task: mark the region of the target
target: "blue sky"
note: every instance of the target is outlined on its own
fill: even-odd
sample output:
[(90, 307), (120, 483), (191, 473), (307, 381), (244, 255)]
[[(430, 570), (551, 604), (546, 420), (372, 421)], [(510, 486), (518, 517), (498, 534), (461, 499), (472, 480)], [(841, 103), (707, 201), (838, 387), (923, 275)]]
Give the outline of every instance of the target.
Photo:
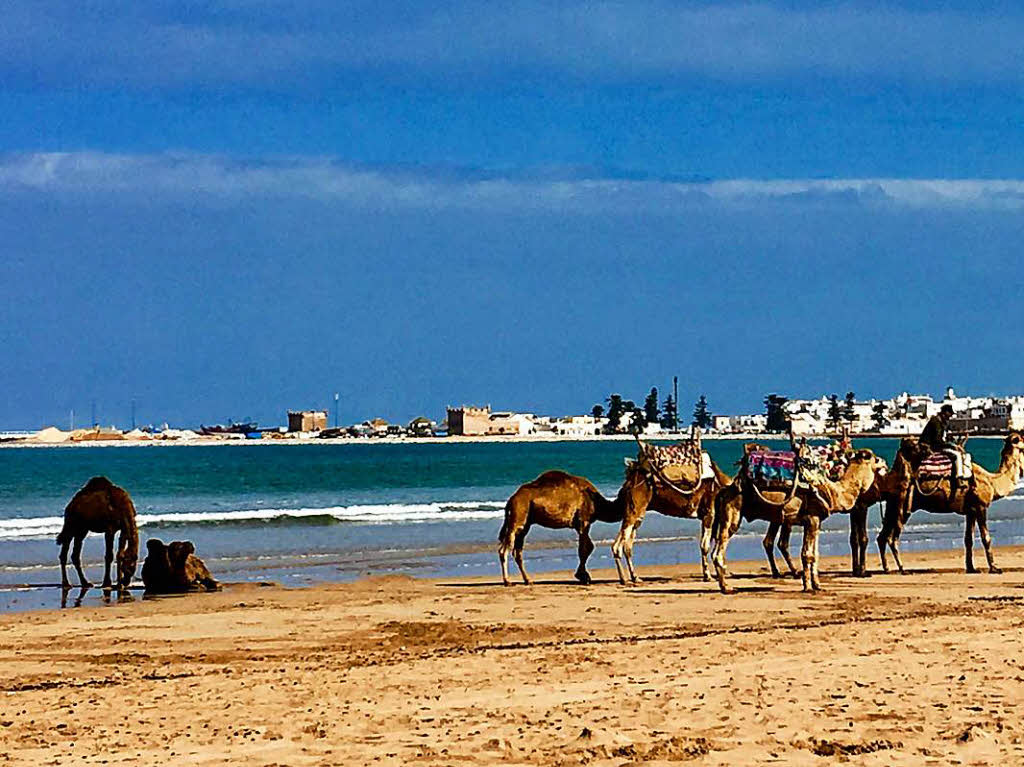
[(1024, 362), (1018, 330), (1024, 214), (1024, 10), (1011, 3), (331, 2), (252, 1), (67, 3), (11, 0), (0, 28), (0, 334), (4, 371), (0, 426), (27, 427), (85, 419), (94, 400), (101, 421), (126, 424), (133, 399), (141, 422), (195, 423), (247, 417), (277, 424), (288, 407), (324, 406), (340, 391), (343, 418), (441, 416), (445, 404), (477, 403), (555, 413), (584, 411), (613, 390), (636, 399), (679, 374), (683, 407), (706, 391), (716, 412), (755, 411), (764, 393), (886, 395), (898, 389), (1020, 393)]

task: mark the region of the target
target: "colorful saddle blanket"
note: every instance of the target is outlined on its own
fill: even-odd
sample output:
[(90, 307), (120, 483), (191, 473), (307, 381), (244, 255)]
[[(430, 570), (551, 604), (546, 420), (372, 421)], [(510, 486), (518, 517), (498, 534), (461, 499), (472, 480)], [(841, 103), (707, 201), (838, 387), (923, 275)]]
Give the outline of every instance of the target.
[[(696, 475), (695, 469), (699, 467), (699, 480), (714, 478), (715, 474), (712, 468), (711, 459), (708, 453), (700, 449), (698, 443), (689, 441), (667, 446), (651, 445), (647, 447), (649, 459), (655, 467), (671, 479), (683, 479), (685, 474)], [(690, 467), (690, 471), (679, 471)]]
[[(944, 452), (933, 452), (924, 458), (918, 467), (918, 476), (922, 478), (935, 479), (948, 478), (953, 475), (955, 461), (951, 454)], [(972, 461), (969, 453), (962, 453), (958, 474), (960, 479), (969, 479), (973, 473)]]
[(948, 454), (935, 452), (930, 454), (924, 458), (918, 468), (918, 475), (924, 477), (931, 477), (935, 478), (942, 477), (948, 478), (952, 475), (953, 467), (953, 460)]
[(747, 456), (746, 469), (747, 474), (750, 479), (760, 484), (792, 483), (796, 476), (796, 453), (789, 451), (771, 451), (765, 450), (752, 452)]

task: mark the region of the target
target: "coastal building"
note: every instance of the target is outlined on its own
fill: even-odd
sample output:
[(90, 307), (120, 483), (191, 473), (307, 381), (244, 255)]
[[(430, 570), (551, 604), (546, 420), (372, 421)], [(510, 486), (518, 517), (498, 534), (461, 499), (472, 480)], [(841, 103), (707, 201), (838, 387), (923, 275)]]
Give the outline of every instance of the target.
[(327, 415), (326, 411), (314, 411), (288, 411), (288, 432), (308, 432), (321, 431), (327, 428)]
[(500, 412), (492, 412), (490, 406), (481, 407), (464, 406), (460, 407), (447, 407), (448, 435), (453, 436), (485, 436), (514, 435), (523, 436), (535, 433), (536, 429), (533, 415), (506, 411)]
[(437, 427), (436, 423), (425, 417), (421, 416), (414, 419), (407, 425), (407, 432), (410, 436), (417, 437), (434, 437)]
[(570, 416), (559, 419), (553, 421), (554, 432), (560, 436), (575, 437), (584, 437), (602, 434), (608, 421), (605, 417), (596, 418), (591, 415), (580, 415), (578, 416)]

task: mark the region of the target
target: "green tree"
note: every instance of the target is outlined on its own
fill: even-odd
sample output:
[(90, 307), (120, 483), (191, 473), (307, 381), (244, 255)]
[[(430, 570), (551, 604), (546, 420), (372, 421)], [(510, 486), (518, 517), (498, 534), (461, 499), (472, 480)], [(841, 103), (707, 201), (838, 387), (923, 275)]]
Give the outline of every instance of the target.
[(872, 419), (877, 431), (880, 431), (889, 424), (889, 419), (887, 418), (886, 407), (884, 403), (880, 401), (872, 407)]
[(675, 430), (677, 427), (678, 416), (676, 402), (670, 393), (665, 400), (662, 409), (662, 417), (660, 422), (662, 427), (667, 430)]
[(831, 429), (837, 430), (842, 416), (842, 409), (839, 403), (838, 397), (836, 394), (832, 394), (829, 398), (828, 420), (828, 424)]
[(647, 423), (658, 423), (660, 416), (657, 388), (652, 387), (649, 393), (645, 399), (644, 408), (644, 414)]
[(621, 395), (613, 393), (607, 398), (608, 408), (607, 412), (608, 422), (606, 429), (610, 432), (615, 432), (619, 430), (622, 417), (626, 411)]
[(604, 412), (604, 407), (600, 404), (595, 404), (592, 409), (591, 414), (595, 419), (599, 419), (603, 416)]
[(788, 426), (788, 418), (784, 408), (785, 403), (789, 401), (787, 397), (772, 393), (765, 397), (764, 402), (766, 409), (767, 420), (766, 429), (770, 432), (783, 432), (787, 430)]
[(855, 409), (855, 393), (851, 391), (846, 393), (843, 410), (843, 418), (850, 424), (857, 420)]
[(695, 405), (692, 424), (703, 430), (709, 429), (712, 424), (712, 415), (708, 407), (706, 396), (702, 393)]
[(647, 422), (645, 413), (641, 408), (633, 406), (629, 422), (629, 431), (635, 434), (639, 434), (643, 432)]

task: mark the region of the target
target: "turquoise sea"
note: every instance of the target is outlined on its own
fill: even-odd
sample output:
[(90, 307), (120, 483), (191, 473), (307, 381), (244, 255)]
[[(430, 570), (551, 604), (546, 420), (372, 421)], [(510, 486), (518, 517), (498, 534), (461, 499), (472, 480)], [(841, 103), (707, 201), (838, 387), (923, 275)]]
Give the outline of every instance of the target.
[[(499, 578), (495, 541), (507, 497), (521, 484), (555, 467), (590, 478), (604, 493), (613, 496), (623, 476), (623, 459), (635, 455), (635, 444), (627, 441), (484, 443), (439, 442), (435, 444), (342, 444), (14, 448), (0, 450), (0, 610), (59, 605), (56, 535), (65, 503), (90, 476), (104, 474), (131, 492), (139, 515), (141, 551), (147, 538), (191, 539), (210, 569), (223, 581), (271, 581), (293, 586), (379, 574), (443, 577), (471, 575)], [(659, 565), (698, 561), (697, 521), (666, 518), (652, 511), (641, 528), (634, 558), (643, 572), (654, 574)], [(575, 566), (575, 534), (534, 528), (526, 542), (527, 569), (569, 579)], [(914, 549), (961, 547), (963, 520), (958, 516), (917, 513), (904, 534), (904, 549), (912, 566)], [(1013, 496), (993, 506), (991, 529), (997, 546), (1024, 542), (1024, 497)], [(746, 524), (730, 547), (730, 560), (761, 560), (764, 525)], [(848, 554), (846, 516), (829, 518), (821, 545), (823, 554)], [(591, 560), (592, 569), (614, 565), (608, 547), (617, 526), (598, 524), (594, 530), (598, 547)], [(705, 440), (705, 446), (720, 465), (729, 471), (741, 452), (742, 442)], [(92, 579), (98, 581), (102, 570), (102, 536), (92, 535), (86, 541), (83, 559)], [(969, 445), (977, 463), (995, 469), (1001, 441), (977, 439)], [(858, 442), (891, 460), (898, 441), (878, 439)], [(868, 563), (878, 561), (872, 541)], [(94, 589), (83, 602), (100, 601)], [(878, 527), (878, 512), (873, 511), (870, 525)]]

